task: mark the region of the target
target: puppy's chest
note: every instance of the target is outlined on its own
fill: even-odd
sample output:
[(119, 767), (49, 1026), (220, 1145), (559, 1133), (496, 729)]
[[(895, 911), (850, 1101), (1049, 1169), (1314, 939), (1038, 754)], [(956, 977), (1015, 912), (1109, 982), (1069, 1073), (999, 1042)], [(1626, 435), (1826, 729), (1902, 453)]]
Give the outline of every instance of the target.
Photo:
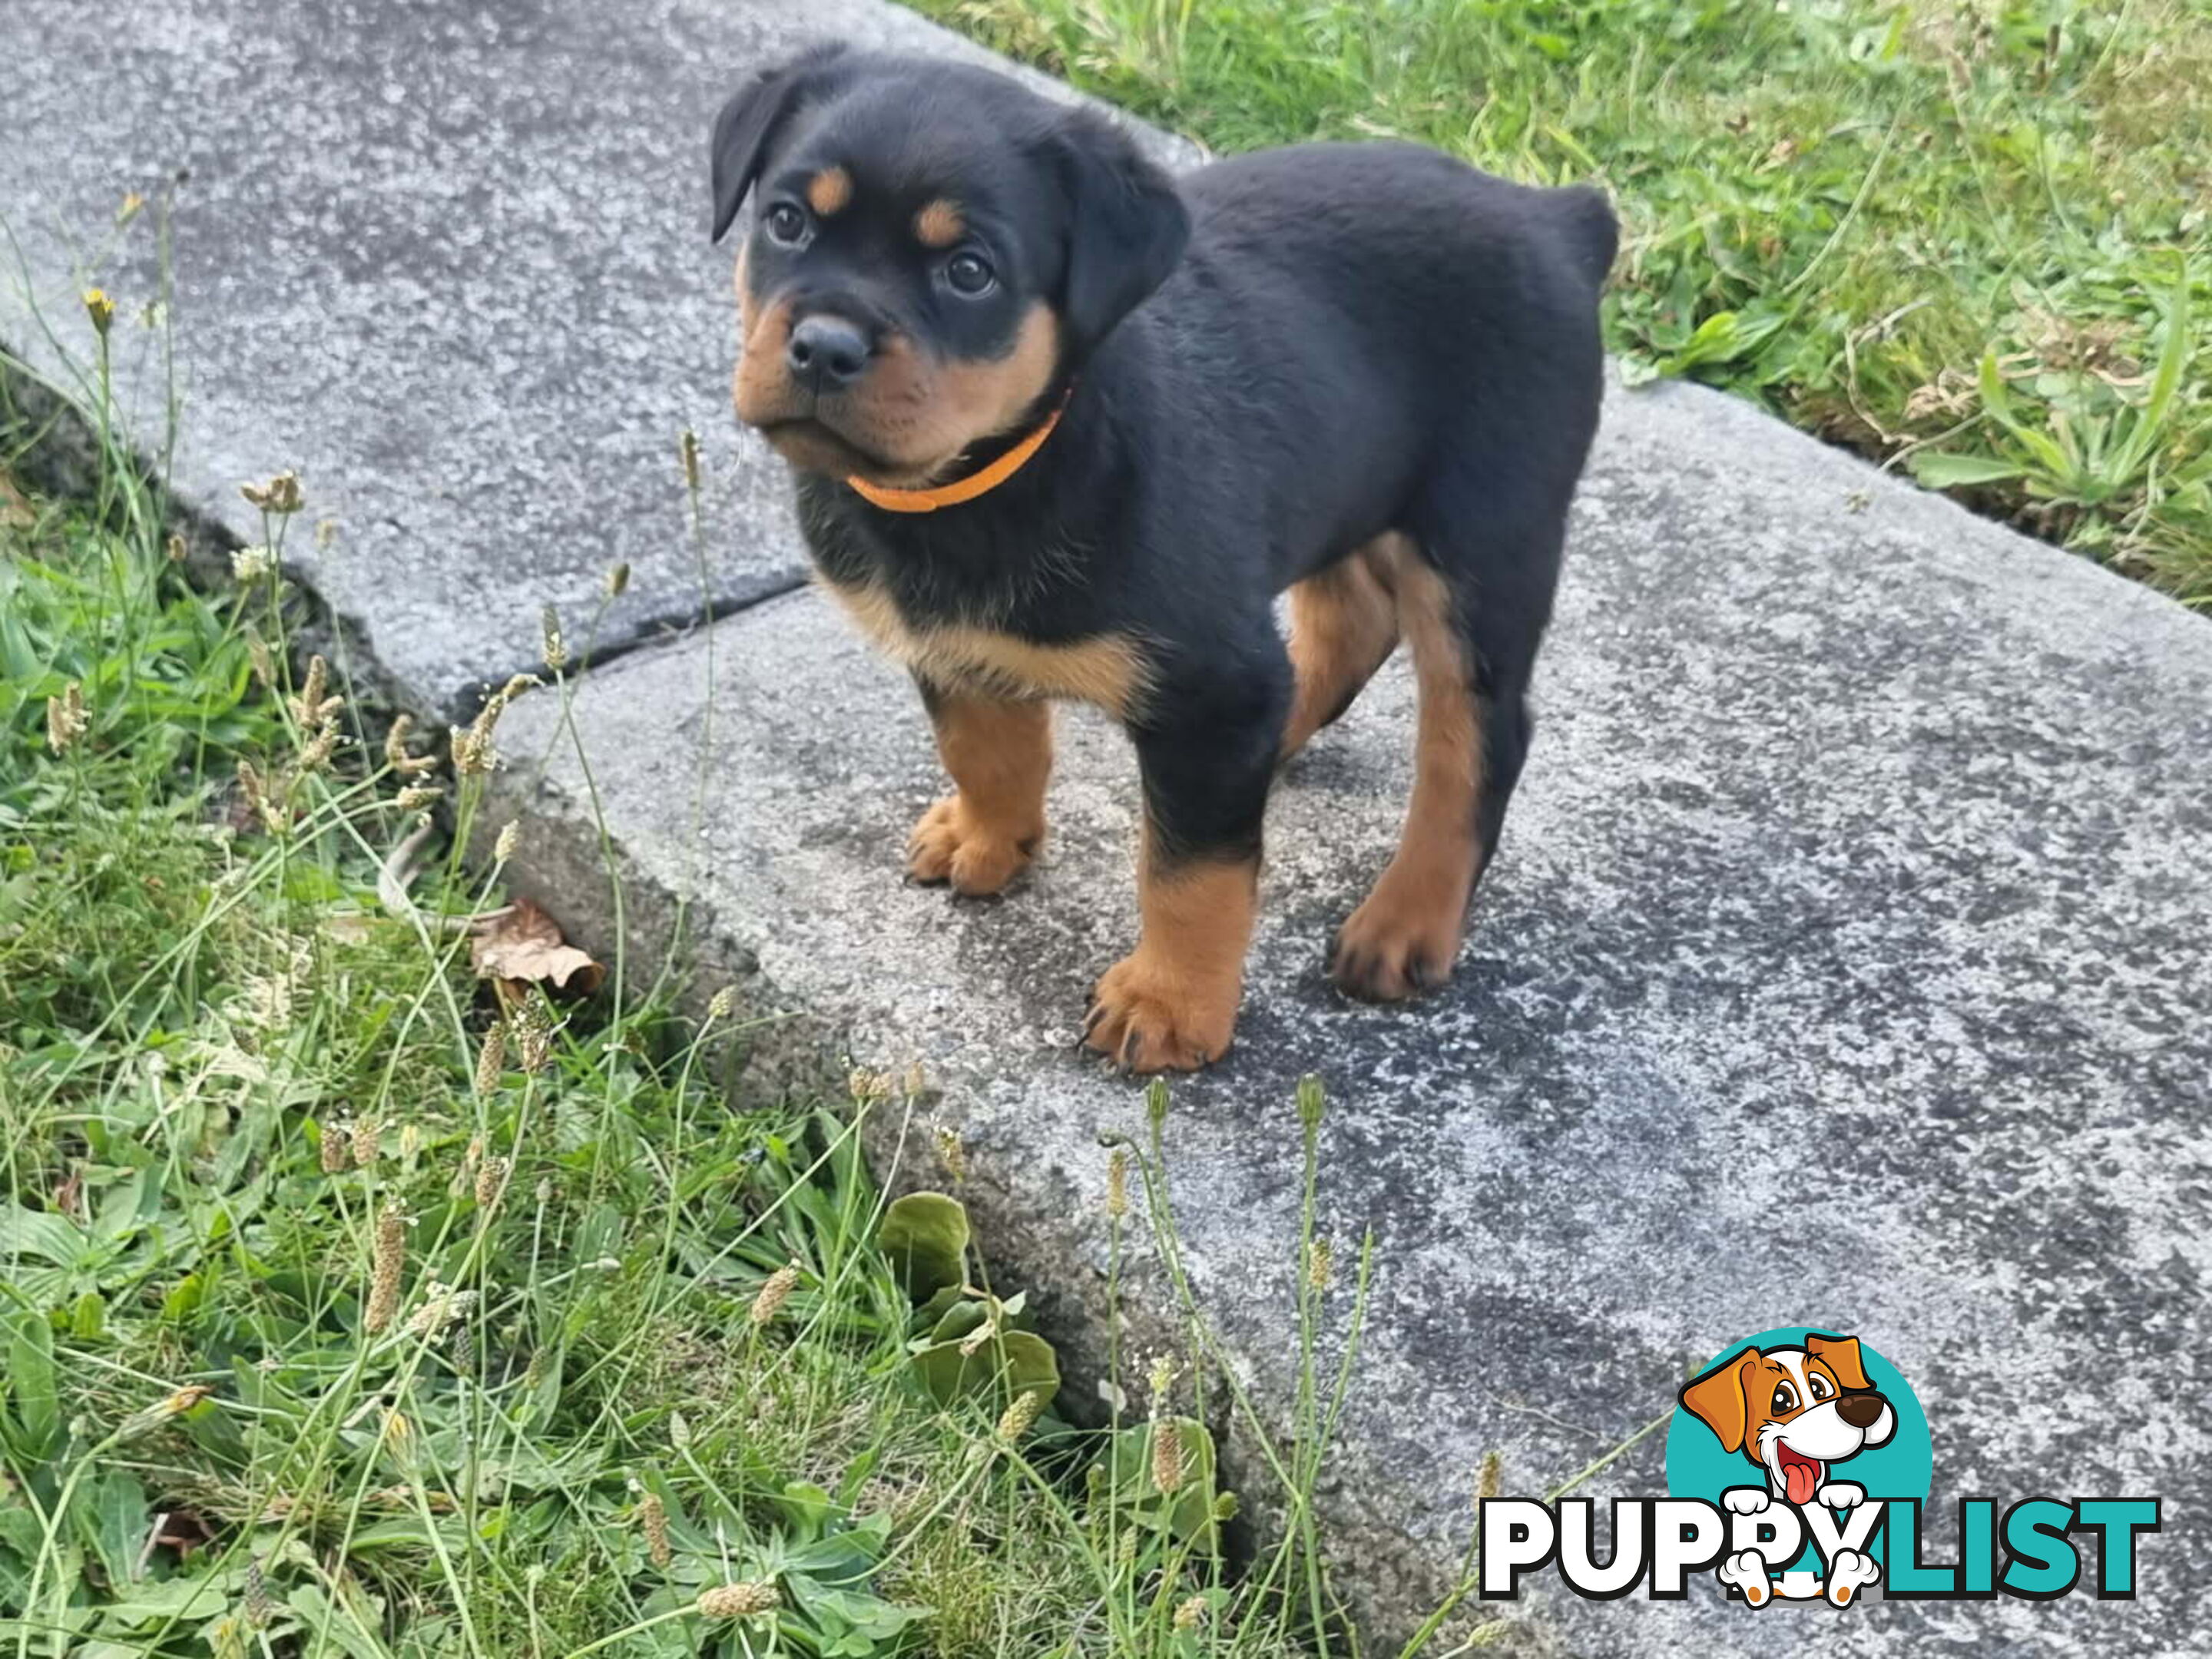
[(817, 570), (818, 582), (840, 603), (878, 648), (943, 690), (1006, 699), (1061, 699), (1093, 702), (1121, 719), (1130, 718), (1140, 706), (1148, 684), (1146, 663), (1133, 641), (1121, 634), (1100, 634), (1070, 641), (1040, 642), (1003, 629), (962, 621), (910, 618), (883, 586), (871, 582), (842, 580)]

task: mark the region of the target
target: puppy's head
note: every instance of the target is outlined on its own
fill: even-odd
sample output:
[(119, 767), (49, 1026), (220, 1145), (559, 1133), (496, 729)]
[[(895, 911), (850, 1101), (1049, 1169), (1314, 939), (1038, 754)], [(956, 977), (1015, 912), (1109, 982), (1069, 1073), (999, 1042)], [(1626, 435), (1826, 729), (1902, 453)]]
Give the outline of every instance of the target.
[(1739, 1453), (1767, 1471), (1773, 1489), (1797, 1505), (1809, 1504), (1827, 1477), (1828, 1467), (1887, 1441), (1895, 1433), (1895, 1413), (1866, 1376), (1856, 1338), (1808, 1334), (1804, 1346), (1747, 1350), (1695, 1378), (1680, 1390), (1680, 1404), (1711, 1428), (1727, 1452)]
[(1104, 118), (1051, 103), (1002, 76), (961, 64), (828, 49), (757, 76), (722, 109), (712, 137), (715, 237), (727, 233), (749, 193), (755, 204), (736, 266), (743, 343), (734, 393), (737, 412), (800, 468), (906, 485), (941, 477), (975, 445), (1026, 427), (1124, 315), (1164, 281), (1188, 240), (1188, 214), (1170, 180)]

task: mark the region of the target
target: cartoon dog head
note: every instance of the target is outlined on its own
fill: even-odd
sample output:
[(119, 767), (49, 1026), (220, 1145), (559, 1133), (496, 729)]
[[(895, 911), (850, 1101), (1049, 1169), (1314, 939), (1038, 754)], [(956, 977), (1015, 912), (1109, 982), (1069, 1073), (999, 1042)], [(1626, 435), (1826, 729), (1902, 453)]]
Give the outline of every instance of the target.
[(1767, 1472), (1771, 1491), (1795, 1505), (1808, 1504), (1828, 1480), (1829, 1467), (1888, 1441), (1896, 1431), (1896, 1414), (1865, 1374), (1856, 1338), (1808, 1333), (1804, 1346), (1745, 1350), (1693, 1379), (1680, 1390), (1681, 1405), (1712, 1429), (1728, 1452), (1739, 1453)]

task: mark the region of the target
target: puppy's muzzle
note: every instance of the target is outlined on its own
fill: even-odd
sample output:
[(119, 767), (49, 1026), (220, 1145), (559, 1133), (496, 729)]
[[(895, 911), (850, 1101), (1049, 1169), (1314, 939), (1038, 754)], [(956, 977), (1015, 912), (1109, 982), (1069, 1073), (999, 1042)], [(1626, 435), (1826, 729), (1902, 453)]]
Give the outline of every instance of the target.
[(793, 384), (820, 396), (848, 389), (865, 374), (875, 355), (872, 342), (861, 326), (834, 314), (816, 313), (797, 322), (791, 330), (786, 348), (786, 364)]

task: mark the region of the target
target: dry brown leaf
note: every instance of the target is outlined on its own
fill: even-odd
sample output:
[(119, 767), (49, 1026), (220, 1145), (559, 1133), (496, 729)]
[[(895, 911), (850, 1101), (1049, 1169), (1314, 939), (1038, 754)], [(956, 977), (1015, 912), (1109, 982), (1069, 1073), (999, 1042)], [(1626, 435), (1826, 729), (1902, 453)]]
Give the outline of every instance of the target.
[(557, 924), (541, 908), (527, 899), (518, 899), (507, 913), (478, 927), (471, 944), (471, 961), (480, 975), (512, 983), (518, 993), (534, 982), (587, 996), (598, 988), (605, 969), (586, 952), (567, 944)]
[(35, 522), (37, 514), (27, 498), (5, 471), (0, 471), (0, 526), (27, 526)]

